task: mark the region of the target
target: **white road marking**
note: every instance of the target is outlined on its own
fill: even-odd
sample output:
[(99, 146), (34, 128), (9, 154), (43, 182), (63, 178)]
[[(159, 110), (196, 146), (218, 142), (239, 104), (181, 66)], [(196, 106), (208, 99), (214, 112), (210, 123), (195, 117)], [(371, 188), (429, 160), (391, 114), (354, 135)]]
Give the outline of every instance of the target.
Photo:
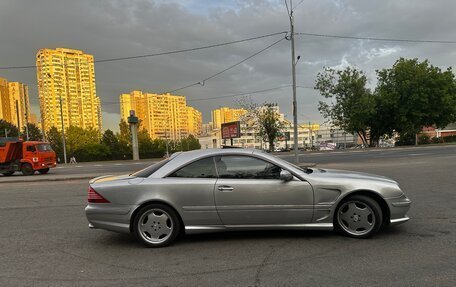
[(96, 164), (98, 165), (94, 165), (92, 166), (99, 167), (103, 166), (104, 165)]
[(408, 154), (408, 156), (417, 156), (426, 155), (428, 154), (422, 153), (415, 153), (413, 154)]
[(121, 166), (123, 164), (117, 163), (113, 165), (117, 166)]

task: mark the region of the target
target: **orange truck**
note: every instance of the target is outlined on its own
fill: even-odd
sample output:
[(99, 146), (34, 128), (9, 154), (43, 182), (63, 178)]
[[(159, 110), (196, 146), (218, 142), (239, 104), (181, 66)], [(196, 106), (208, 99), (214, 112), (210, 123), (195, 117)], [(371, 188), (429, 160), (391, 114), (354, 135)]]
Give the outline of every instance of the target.
[(37, 171), (42, 174), (46, 174), (51, 168), (56, 167), (56, 154), (52, 149), (49, 143), (37, 141), (24, 141), (18, 138), (0, 138), (0, 173), (8, 177), (17, 171), (21, 171), (23, 175), (32, 175)]

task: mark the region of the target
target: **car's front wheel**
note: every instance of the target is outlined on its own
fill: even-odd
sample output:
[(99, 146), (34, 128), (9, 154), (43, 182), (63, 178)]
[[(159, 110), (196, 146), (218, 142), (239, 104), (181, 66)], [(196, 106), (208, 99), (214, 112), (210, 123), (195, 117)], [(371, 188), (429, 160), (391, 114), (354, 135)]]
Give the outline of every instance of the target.
[(150, 204), (140, 209), (134, 220), (133, 227), (136, 238), (141, 242), (148, 247), (163, 247), (168, 245), (174, 241), (178, 235), (180, 228), (180, 222), (176, 213), (172, 208), (162, 204)]
[(382, 211), (378, 203), (370, 197), (359, 195), (354, 195), (344, 200), (339, 206), (336, 211), (334, 223), (336, 230), (347, 236), (358, 238), (368, 238), (378, 232), (382, 224)]

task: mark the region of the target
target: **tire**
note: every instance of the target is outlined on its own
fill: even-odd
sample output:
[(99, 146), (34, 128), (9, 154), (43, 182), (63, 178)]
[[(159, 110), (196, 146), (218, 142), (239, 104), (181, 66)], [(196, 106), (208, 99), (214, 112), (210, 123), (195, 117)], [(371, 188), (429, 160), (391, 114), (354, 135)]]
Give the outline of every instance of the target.
[(38, 170), (40, 174), (47, 174), (49, 172), (50, 168), (48, 168), (44, 169)]
[(33, 169), (32, 165), (28, 163), (24, 163), (21, 168), (21, 171), (23, 175), (28, 176), (33, 175), (35, 171)]
[(147, 247), (163, 247), (172, 243), (177, 237), (180, 232), (181, 224), (178, 216), (174, 210), (166, 205), (160, 204), (151, 204), (141, 208), (135, 217), (133, 223), (133, 230), (137, 239)]
[(6, 172), (1, 173), (5, 176), (10, 176), (14, 174), (14, 171), (9, 171), (7, 172)]
[(361, 195), (355, 195), (347, 198), (340, 203), (335, 213), (334, 222), (335, 230), (343, 234), (343, 235), (355, 238), (369, 238), (378, 232), (382, 225), (383, 221), (383, 216), (382, 211), (378, 203), (370, 197)]

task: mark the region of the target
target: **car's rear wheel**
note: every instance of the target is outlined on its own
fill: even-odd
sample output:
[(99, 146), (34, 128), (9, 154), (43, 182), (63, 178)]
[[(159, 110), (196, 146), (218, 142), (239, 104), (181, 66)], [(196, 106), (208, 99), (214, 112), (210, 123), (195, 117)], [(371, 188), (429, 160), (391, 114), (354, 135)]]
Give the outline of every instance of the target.
[(39, 173), (42, 174), (47, 174), (48, 173), (50, 169), (48, 168), (43, 169), (39, 170)]
[(136, 238), (141, 242), (148, 247), (163, 247), (168, 245), (174, 241), (178, 235), (180, 228), (180, 222), (176, 213), (172, 208), (162, 204), (150, 204), (140, 209), (135, 218), (133, 228)]
[(334, 223), (336, 230), (347, 236), (358, 238), (368, 238), (378, 232), (382, 224), (382, 211), (378, 203), (373, 199), (367, 196), (359, 195), (354, 195), (344, 200), (339, 206), (336, 211)]
[(6, 172), (1, 173), (5, 176), (10, 176), (14, 174), (14, 171), (9, 171), (7, 172)]
[(24, 163), (21, 168), (21, 170), (22, 174), (26, 176), (33, 175), (35, 171), (33, 169), (32, 165), (28, 163)]

